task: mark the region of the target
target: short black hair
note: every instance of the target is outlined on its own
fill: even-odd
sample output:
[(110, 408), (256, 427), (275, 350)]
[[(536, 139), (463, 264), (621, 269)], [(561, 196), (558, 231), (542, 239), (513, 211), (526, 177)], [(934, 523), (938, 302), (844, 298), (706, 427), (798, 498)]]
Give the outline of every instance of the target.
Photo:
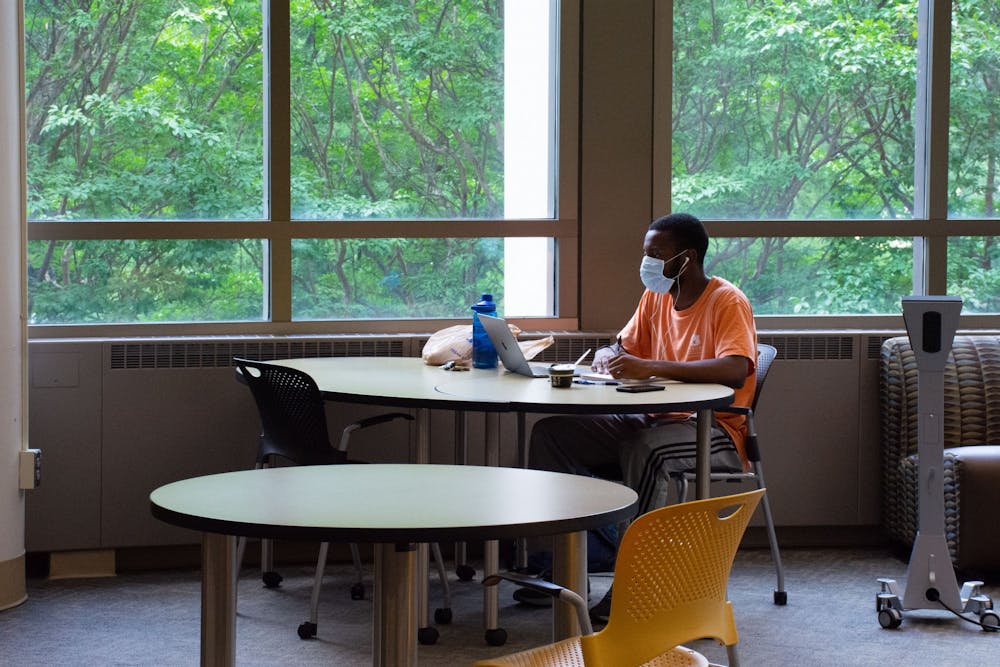
[(695, 216), (685, 213), (672, 213), (656, 219), (649, 226), (650, 231), (669, 232), (681, 250), (693, 249), (696, 251), (699, 263), (703, 264), (708, 249), (709, 241), (708, 234), (702, 222)]

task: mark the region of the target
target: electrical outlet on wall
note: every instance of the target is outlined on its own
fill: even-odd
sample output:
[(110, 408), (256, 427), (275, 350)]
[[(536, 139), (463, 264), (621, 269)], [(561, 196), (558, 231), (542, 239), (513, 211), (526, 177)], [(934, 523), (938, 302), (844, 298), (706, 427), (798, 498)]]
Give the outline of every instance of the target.
[(41, 449), (28, 449), (20, 452), (19, 467), (19, 484), (20, 488), (25, 490), (37, 488), (40, 484), (41, 478)]

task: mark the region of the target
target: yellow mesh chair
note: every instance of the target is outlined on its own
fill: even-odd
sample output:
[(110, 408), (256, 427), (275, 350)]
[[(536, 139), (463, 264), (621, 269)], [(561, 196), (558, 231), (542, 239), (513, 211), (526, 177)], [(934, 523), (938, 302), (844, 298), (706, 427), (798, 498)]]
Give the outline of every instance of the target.
[(506, 572), (483, 580), (487, 586), (504, 579), (531, 586), (576, 606), (584, 635), (511, 655), (477, 662), (476, 667), (624, 667), (688, 665), (708, 665), (704, 656), (679, 645), (697, 639), (712, 638), (727, 646), (730, 667), (739, 665), (735, 648), (738, 637), (731, 604), (726, 598), (727, 581), (739, 543), (765, 489), (669, 506), (646, 513), (633, 521), (620, 543), (614, 576), (615, 586), (609, 620), (603, 631), (592, 633), (585, 601), (572, 592), (548, 583)]

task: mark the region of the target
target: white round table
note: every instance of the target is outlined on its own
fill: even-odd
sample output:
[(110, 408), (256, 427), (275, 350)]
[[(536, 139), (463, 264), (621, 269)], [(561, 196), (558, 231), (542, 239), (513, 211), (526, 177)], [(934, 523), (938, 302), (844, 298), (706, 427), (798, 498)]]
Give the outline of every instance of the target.
[[(493, 466), (499, 465), (500, 414), (507, 413), (517, 414), (519, 461), (524, 466), (525, 413), (597, 414), (624, 413), (658, 413), (680, 411), (697, 411), (696, 498), (709, 497), (712, 410), (729, 406), (735, 394), (731, 388), (718, 384), (668, 383), (662, 391), (643, 393), (625, 393), (603, 384), (575, 384), (569, 388), (553, 388), (547, 378), (529, 378), (500, 369), (460, 371), (446, 371), (411, 357), (322, 357), (272, 361), (308, 373), (328, 400), (414, 409), (416, 437), (413, 463), (427, 463), (430, 459), (430, 410), (479, 411), (485, 415), (485, 464)], [(553, 635), (557, 640), (580, 632), (575, 616), (556, 604), (553, 615)], [(484, 590), (484, 624), (488, 638), (499, 626), (498, 588)], [(586, 592), (586, 576), (574, 577), (565, 564), (553, 562), (554, 580), (582, 595)], [(491, 541), (484, 548), (484, 573), (489, 574), (499, 570), (498, 544)], [(419, 585), (421, 628), (428, 625), (426, 578)], [(419, 567), (426, 570), (428, 560), (426, 548), (421, 547)]]
[(373, 665), (389, 667), (416, 665), (417, 604), (415, 543), (451, 540), (485, 540), (554, 534), (554, 560), (573, 565), (575, 579), (586, 579), (586, 530), (627, 519), (635, 512), (637, 493), (619, 484), (581, 476), (515, 468), (419, 464), (372, 464), (273, 468), (208, 475), (171, 483), (154, 490), (150, 497), (152, 515), (168, 523), (203, 532), (201, 665), (233, 665), (235, 652), (235, 593), (234, 572), (235, 536), (318, 541), (366, 542), (375, 544), (375, 603), (373, 607)]

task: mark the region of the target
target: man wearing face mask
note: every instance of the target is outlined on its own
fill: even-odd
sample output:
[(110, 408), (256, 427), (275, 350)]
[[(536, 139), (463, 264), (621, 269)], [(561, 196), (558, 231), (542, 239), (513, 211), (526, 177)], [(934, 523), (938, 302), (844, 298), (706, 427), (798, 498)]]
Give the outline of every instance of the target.
[[(734, 405), (750, 406), (755, 388), (756, 333), (750, 303), (740, 290), (722, 278), (705, 276), (704, 261), (709, 242), (705, 228), (696, 217), (678, 212), (653, 221), (645, 236), (639, 274), (646, 288), (632, 317), (620, 333), (617, 344), (597, 351), (591, 368), (620, 380), (656, 377), (683, 381), (716, 383), (735, 388)], [(646, 415), (559, 416), (542, 419), (532, 430), (528, 466), (533, 468), (620, 479), (639, 493), (639, 514), (665, 504), (667, 486), (657, 482), (667, 473), (695, 468), (696, 426), (693, 412)], [(711, 435), (711, 464), (714, 471), (731, 471), (744, 469), (745, 418), (741, 415), (719, 414)]]

